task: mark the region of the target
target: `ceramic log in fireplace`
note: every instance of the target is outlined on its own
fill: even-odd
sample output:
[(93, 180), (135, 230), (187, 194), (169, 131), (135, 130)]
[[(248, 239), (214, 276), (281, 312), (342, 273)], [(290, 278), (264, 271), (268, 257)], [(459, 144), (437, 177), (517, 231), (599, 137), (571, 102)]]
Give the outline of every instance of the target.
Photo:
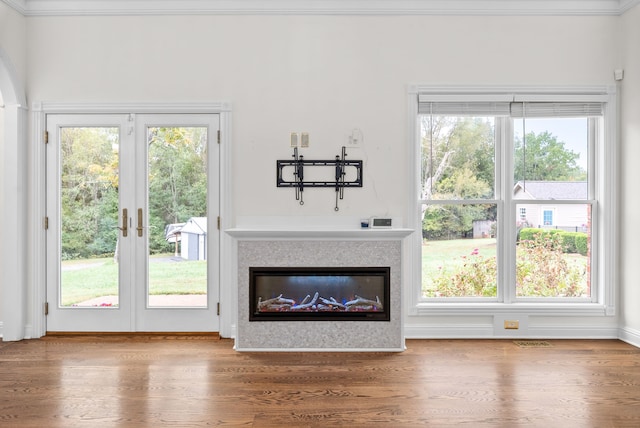
[(390, 267), (250, 267), (249, 278), (250, 321), (390, 321)]

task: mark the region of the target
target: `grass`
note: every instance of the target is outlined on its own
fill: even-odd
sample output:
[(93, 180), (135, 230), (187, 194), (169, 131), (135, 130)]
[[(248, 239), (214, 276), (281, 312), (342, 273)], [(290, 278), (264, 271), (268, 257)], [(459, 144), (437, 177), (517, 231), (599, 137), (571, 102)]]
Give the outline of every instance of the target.
[(118, 283), (117, 285), (118, 266), (114, 263), (112, 258), (106, 258), (104, 259), (74, 260), (62, 262), (61, 282), (61, 302), (63, 306), (69, 306), (87, 300), (98, 297), (118, 294)]
[(435, 271), (440, 267), (448, 265), (459, 265), (462, 261), (461, 257), (470, 255), (477, 249), (479, 255), (486, 257), (496, 257), (496, 238), (483, 238), (481, 239), (464, 239), (436, 241), (427, 241), (423, 243), (422, 250), (422, 264), (423, 272)]
[(150, 276), (149, 294), (154, 295), (181, 295), (206, 294), (207, 278), (207, 261), (182, 261), (180, 262), (163, 262), (157, 263), (151, 262), (149, 265), (149, 278)]
[[(118, 295), (118, 265), (114, 263), (113, 258), (75, 260), (62, 262), (62, 295), (61, 302), (63, 306), (70, 306), (91, 299), (105, 296)], [(174, 261), (162, 262), (157, 259), (171, 257), (171, 255), (152, 256), (149, 266), (149, 276), (150, 280), (149, 295), (179, 295), (206, 294), (207, 282), (207, 261)]]

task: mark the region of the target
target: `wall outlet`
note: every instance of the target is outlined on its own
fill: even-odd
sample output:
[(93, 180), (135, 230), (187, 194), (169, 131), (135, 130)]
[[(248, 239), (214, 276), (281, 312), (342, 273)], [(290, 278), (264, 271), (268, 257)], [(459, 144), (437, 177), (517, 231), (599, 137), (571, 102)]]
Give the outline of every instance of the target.
[(493, 320), (493, 335), (496, 337), (516, 337), (514, 336), (523, 337), (529, 335), (529, 317), (527, 314), (514, 312), (502, 313), (494, 315)]
[(290, 135), (290, 146), (293, 147), (297, 147), (298, 145), (298, 134), (294, 132), (291, 132)]
[(301, 135), (301, 147), (304, 148), (308, 148), (309, 146), (309, 133), (305, 132), (302, 132)]
[(504, 323), (504, 329), (519, 329), (519, 321), (517, 320), (505, 320)]

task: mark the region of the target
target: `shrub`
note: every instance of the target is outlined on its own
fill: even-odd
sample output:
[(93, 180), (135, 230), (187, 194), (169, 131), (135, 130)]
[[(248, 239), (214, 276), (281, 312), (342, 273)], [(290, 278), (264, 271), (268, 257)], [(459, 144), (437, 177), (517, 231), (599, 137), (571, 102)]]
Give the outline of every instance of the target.
[(495, 297), (497, 294), (497, 273), (496, 258), (492, 257), (486, 258), (479, 255), (473, 255), (469, 257), (465, 256), (462, 257), (463, 263), (449, 271), (442, 269), (437, 277), (433, 279), (436, 292), (427, 293), (431, 297)]
[(563, 232), (561, 230), (553, 229), (529, 228), (522, 228), (519, 235), (521, 240), (534, 240), (536, 235), (540, 235), (541, 238), (547, 238), (545, 237), (558, 234)]
[(534, 233), (540, 232), (541, 230), (542, 229), (530, 228), (524, 228), (519, 231), (519, 240), (533, 240), (534, 236)]
[[(587, 235), (583, 233), (563, 233), (558, 230), (551, 230), (531, 228), (524, 228), (521, 232), (516, 254), (516, 273), (517, 295), (523, 297), (583, 297), (587, 291), (586, 271), (584, 268), (568, 262), (564, 253), (567, 246), (566, 242), (571, 241), (570, 246), (582, 255), (586, 255), (587, 245)], [(431, 279), (432, 283), (425, 292), (427, 297), (495, 297), (497, 293), (497, 257), (482, 257), (475, 249), (470, 256), (463, 256), (452, 263), (441, 266)]]
[(579, 232), (562, 232), (557, 235), (560, 237), (563, 251), (566, 253), (571, 253), (573, 254), (578, 252), (576, 246), (576, 238)]
[(563, 256), (563, 239), (559, 233), (536, 233), (533, 240), (521, 241), (518, 248), (516, 262), (516, 284), (518, 296), (537, 297), (578, 297), (584, 295), (586, 286), (584, 279), (585, 273), (575, 267), (570, 266)]
[(575, 241), (576, 249), (579, 254), (583, 256), (587, 256), (588, 252), (588, 241), (587, 234), (583, 233), (578, 233), (576, 237), (575, 236)]
[(578, 253), (584, 256), (587, 254), (587, 235), (582, 232), (567, 232), (555, 229), (523, 228), (519, 233), (519, 237), (518, 241), (533, 241), (537, 239), (536, 236), (543, 240), (553, 236), (559, 237), (562, 250), (566, 253)]

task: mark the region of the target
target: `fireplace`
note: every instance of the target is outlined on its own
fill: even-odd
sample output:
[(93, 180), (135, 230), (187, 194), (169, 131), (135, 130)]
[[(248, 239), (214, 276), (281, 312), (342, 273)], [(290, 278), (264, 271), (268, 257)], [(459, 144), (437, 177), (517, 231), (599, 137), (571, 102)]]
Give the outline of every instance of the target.
[(390, 321), (390, 267), (249, 267), (249, 321)]
[[(310, 239), (295, 232), (279, 231), (260, 234), (237, 232), (237, 306), (235, 350), (243, 351), (404, 351), (404, 337), (402, 331), (401, 259), (403, 234), (393, 230), (358, 230), (354, 237), (350, 232), (321, 233), (322, 240), (312, 234)], [(260, 292), (252, 289), (250, 276), (266, 278), (274, 274), (308, 273), (314, 271), (334, 276), (361, 269), (364, 275), (377, 276), (383, 266), (385, 280), (377, 282), (385, 283), (387, 269), (389, 274), (388, 288), (354, 292), (354, 298), (338, 295), (335, 291), (326, 293), (315, 286), (306, 288), (300, 293), (278, 288)], [(331, 315), (319, 312), (281, 311), (282, 313), (257, 313), (258, 302), (282, 296), (299, 304), (309, 295), (308, 304), (317, 293), (316, 303), (322, 297), (330, 301), (355, 300), (355, 294), (364, 299), (382, 303), (386, 313), (382, 316), (370, 310), (360, 313), (348, 311), (344, 313), (329, 311)]]

